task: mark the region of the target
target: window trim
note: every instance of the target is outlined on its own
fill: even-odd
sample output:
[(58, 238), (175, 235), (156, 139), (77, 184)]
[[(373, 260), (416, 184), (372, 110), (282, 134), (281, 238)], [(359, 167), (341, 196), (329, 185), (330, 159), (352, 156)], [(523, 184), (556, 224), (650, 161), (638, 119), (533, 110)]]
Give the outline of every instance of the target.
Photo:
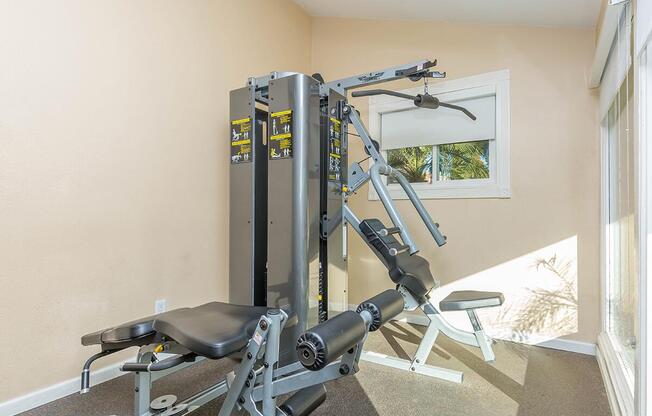
[[(509, 69), (492, 72), (443, 82), (429, 86), (429, 92), (444, 101), (454, 101), (492, 95), (496, 96), (496, 138), (489, 140), (490, 179), (447, 181), (434, 181), (435, 173), (433, 165), (433, 182), (429, 184), (412, 184), (420, 199), (483, 198), (511, 198), (510, 171), (510, 77)], [(381, 128), (382, 114), (414, 108), (412, 101), (386, 96), (369, 97), (369, 130), (372, 137), (378, 137), (382, 143)], [(389, 184), (388, 189), (392, 199), (407, 199), (405, 192), (397, 185)], [(399, 91), (411, 95), (422, 93), (424, 87), (420, 86)], [(373, 200), (379, 199), (374, 187), (369, 186), (368, 199)], [(384, 157), (388, 152), (380, 150)], [(382, 177), (386, 184), (387, 179)], [(437, 156), (433, 153), (433, 159)]]
[(652, 309), (652, 264), (652, 246), (648, 240), (652, 227), (652, 145), (652, 87), (652, 40), (648, 40), (642, 49), (638, 63), (638, 73), (635, 72), (635, 85), (638, 81), (637, 89), (639, 107), (635, 117), (634, 125), (638, 125), (638, 135), (636, 139), (639, 147), (638, 172), (639, 181), (638, 186), (639, 197), (638, 201), (639, 225), (638, 236), (639, 264), (639, 321), (637, 349), (637, 359), (640, 369), (634, 395), (637, 409), (639, 414), (648, 414), (652, 406), (652, 402), (648, 399), (652, 393), (652, 320), (650, 316)]

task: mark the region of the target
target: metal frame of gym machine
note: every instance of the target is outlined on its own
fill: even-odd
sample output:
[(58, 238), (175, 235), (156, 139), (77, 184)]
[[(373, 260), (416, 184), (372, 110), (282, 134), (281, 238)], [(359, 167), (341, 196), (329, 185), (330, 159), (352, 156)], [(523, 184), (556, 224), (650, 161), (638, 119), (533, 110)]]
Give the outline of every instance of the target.
[[(327, 83), (317, 73), (312, 77), (299, 73), (273, 72), (266, 76), (249, 79), (245, 87), (231, 92), (231, 133), (239, 140), (231, 140), (230, 235), (230, 302), (239, 304), (274, 308), (261, 317), (236, 369), (221, 382), (162, 412), (149, 411), (151, 383), (202, 359), (178, 343), (157, 337), (123, 343), (119, 349), (108, 347), (88, 360), (82, 375), (82, 391), (89, 387), (90, 364), (96, 359), (131, 346), (141, 346), (135, 363), (125, 363), (121, 370), (135, 372), (135, 415), (170, 415), (192, 410), (226, 393), (220, 416), (242, 408), (254, 415), (307, 414), (323, 401), (323, 382), (357, 372), (363, 344), (368, 332), (375, 330), (398, 313), (383, 311), (383, 301), (389, 310), (396, 309), (396, 295), (386, 292), (360, 305), (357, 312), (347, 311), (328, 320), (328, 273), (346, 273), (345, 251), (346, 223), (360, 233), (360, 222), (346, 204), (348, 197), (368, 180), (372, 181), (395, 226), (410, 254), (418, 250), (378, 175), (392, 175), (402, 185), (438, 244), (445, 241), (404, 177), (386, 164), (346, 96), (348, 90), (403, 78), (416, 81), (425, 77), (439, 78), (445, 75), (430, 69), (437, 63), (425, 60), (411, 64), (399, 66)], [(491, 349), (480, 327), (473, 335), (448, 326), (434, 306), (410, 304), (410, 295), (399, 287), (400, 310), (421, 307), (432, 321), (417, 355), (424, 362), (439, 331), (458, 341), (481, 348), (486, 358)], [(356, 162), (348, 169), (347, 125), (353, 123), (374, 162), (368, 175)], [(323, 358), (310, 336), (324, 337), (333, 328), (346, 328), (353, 335)], [(318, 309), (311, 319), (309, 282), (312, 275), (318, 275)], [(447, 105), (426, 94), (419, 97), (423, 107), (432, 108)], [(441, 369), (423, 373), (453, 380), (458, 377)], [(276, 396), (297, 391), (283, 406), (276, 407)], [(269, 156), (272, 145), (276, 149), (290, 149), (279, 157)], [(280, 134), (274, 131), (274, 121), (287, 128)], [(306, 333), (307, 324), (319, 321), (319, 325)], [(468, 312), (475, 327), (479, 322), (473, 311)], [(157, 361), (159, 352), (175, 354)], [(382, 363), (399, 368), (404, 367), (390, 360)], [(288, 325), (288, 310), (297, 324)], [(307, 413), (292, 412), (292, 406), (300, 408)], [(422, 371), (413, 361), (410, 370)], [(254, 368), (262, 358), (266, 365)], [(255, 405), (262, 401), (262, 413)]]
[[(491, 345), (493, 341), (485, 334), (475, 309), (466, 309), (474, 332), (465, 331), (454, 327), (444, 318), (437, 306), (429, 302), (418, 302), (409, 291), (399, 285), (398, 290), (404, 298), (406, 311), (421, 309), (428, 320), (425, 333), (414, 356), (409, 360), (371, 352), (363, 352), (362, 359), (371, 362), (436, 378), (459, 383), (464, 379), (462, 372), (426, 364), (427, 359), (440, 333), (460, 343), (480, 348), (486, 362), (492, 362), (496, 359)], [(379, 150), (378, 142), (370, 136), (359, 115), (353, 106), (346, 104), (342, 109), (345, 116), (357, 131), (367, 153), (373, 161), (370, 165), (368, 173), (357, 163), (353, 163), (349, 170), (348, 188), (345, 193), (347, 197), (351, 195), (370, 180), (395, 227), (384, 232), (400, 234), (404, 247), (412, 255), (419, 251), (400, 213), (394, 204), (387, 188), (381, 179), (381, 175), (392, 177), (401, 187), (414, 207), (438, 246), (446, 245), (446, 237), (441, 234), (439, 227), (430, 216), (407, 179), (397, 170), (390, 167)], [(386, 69), (375, 73), (364, 74), (326, 84), (326, 88), (333, 88), (346, 97), (349, 90), (405, 77), (406, 72), (411, 73), (407, 77), (414, 82), (424, 78), (444, 78), (446, 74), (428, 69), (436, 66), (436, 61), (419, 61), (411, 65)], [(427, 87), (422, 95), (412, 96), (388, 90), (372, 90), (353, 92), (353, 97), (360, 97), (385, 94), (414, 101), (417, 107), (435, 109), (441, 107), (446, 107), (461, 111), (474, 121), (476, 117), (463, 107), (441, 102), (428, 94)], [(365, 234), (360, 229), (360, 220), (346, 204), (344, 210), (344, 221), (352, 226), (365, 242)]]
[[(372, 352), (363, 352), (362, 359), (364, 360), (445, 380), (460, 383), (463, 379), (463, 372), (425, 364), (440, 332), (459, 343), (480, 348), (486, 362), (491, 362), (496, 359), (491, 346), (493, 341), (486, 335), (474, 308), (466, 310), (475, 332), (469, 332), (453, 327), (442, 315), (437, 306), (429, 302), (422, 303), (416, 300), (407, 289), (399, 286), (398, 290), (404, 298), (406, 312), (421, 308), (428, 320), (427, 329), (412, 359), (408, 360)], [(396, 228), (385, 231), (389, 233), (399, 233), (407, 250), (412, 254), (418, 253), (419, 249), (410, 234), (400, 213), (396, 208), (385, 185), (381, 179), (381, 175), (391, 176), (403, 189), (437, 244), (442, 247), (447, 240), (441, 233), (405, 177), (397, 170), (388, 165), (380, 152), (375, 148), (374, 143), (355, 110), (350, 107), (347, 111), (351, 122), (355, 127), (374, 161), (373, 165), (369, 168), (369, 173), (365, 172), (359, 164), (354, 164), (350, 170), (349, 193), (353, 193), (365, 183), (371, 181)], [(352, 226), (364, 240), (366, 235), (360, 230), (360, 221), (347, 205), (344, 212), (344, 220)]]
[[(420, 302), (405, 288), (400, 286), (396, 289), (404, 296), (406, 312), (421, 309), (428, 320), (426, 331), (412, 359), (408, 360), (372, 352), (363, 352), (361, 359), (379, 364), (457, 383), (461, 383), (463, 379), (463, 372), (430, 365), (426, 361), (440, 333), (460, 343), (480, 348), (486, 362), (494, 362), (495, 355), (491, 346), (493, 342), (485, 333), (474, 308), (466, 309), (474, 332), (465, 331), (454, 327), (443, 317), (441, 311), (431, 302)], [(379, 150), (378, 142), (371, 138), (358, 113), (353, 106), (346, 104), (341, 106), (342, 117), (354, 126), (364, 146), (366, 152), (373, 161), (367, 174), (359, 163), (353, 163), (349, 170), (348, 185), (344, 193), (346, 199), (370, 180), (395, 227), (383, 231), (400, 235), (405, 248), (412, 255), (419, 251), (400, 213), (396, 208), (386, 186), (381, 179), (381, 175), (392, 177), (403, 189), (438, 246), (443, 246), (446, 242), (446, 237), (441, 234), (439, 227), (432, 219), (407, 179), (397, 170), (389, 166)], [(436, 65), (436, 61), (422, 61), (326, 83), (323, 89), (336, 91), (345, 97), (350, 90), (403, 78), (408, 78), (413, 81), (430, 78), (444, 78), (447, 74), (429, 69)], [(475, 121), (475, 116), (463, 107), (441, 102), (436, 98), (429, 95), (426, 88), (423, 94), (412, 96), (388, 90), (372, 90), (353, 92), (354, 97), (378, 95), (389, 95), (405, 99), (413, 100), (417, 107), (433, 109), (444, 107), (460, 111)], [(352, 226), (365, 242), (366, 238), (360, 227), (360, 221), (347, 204), (345, 200), (343, 221)]]
[[(85, 362), (82, 374), (82, 393), (90, 390), (90, 366), (97, 359), (133, 346), (140, 347), (136, 361), (123, 364), (120, 370), (135, 373), (135, 414), (167, 416), (189, 413), (219, 396), (227, 395), (218, 415), (225, 416), (239, 409), (258, 416), (305, 416), (325, 400), (324, 382), (356, 373), (363, 345), (368, 333), (375, 330), (402, 311), (405, 302), (396, 290), (388, 290), (361, 304), (356, 312), (348, 311), (326, 321), (327, 314), (319, 313), (319, 324), (307, 330), (309, 318), (309, 279), (332, 249), (342, 257), (341, 240), (323, 235), (319, 227), (329, 212), (342, 212), (342, 165), (324, 166), (329, 160), (327, 130), (320, 126), (326, 117), (329, 98), (320, 96), (320, 82), (304, 74), (274, 72), (268, 76), (249, 79), (247, 87), (231, 92), (231, 258), (231, 305), (241, 311), (265, 310), (261, 317), (241, 330), (251, 332), (246, 346), (238, 351), (229, 350), (202, 355), (196, 343), (212, 342), (211, 334), (205, 337), (200, 334), (187, 335), (181, 326), (189, 316), (213, 324), (209, 313), (192, 314), (196, 308), (182, 308), (86, 335), (82, 339), (83, 345), (101, 345), (102, 351)], [(207, 357), (237, 357), (241, 362), (222, 381), (179, 403), (171, 395), (150, 402), (151, 383)], [(286, 140), (280, 143), (283, 157), (273, 157), (271, 141)], [(144, 322), (150, 322), (150, 330), (143, 335), (135, 335)], [(293, 396), (277, 407), (277, 397), (295, 392)], [(341, 103), (341, 97), (334, 94), (332, 102)], [(266, 123), (271, 121), (274, 127), (266, 133)], [(171, 327), (180, 338), (169, 336)], [(194, 347), (182, 344), (192, 338)], [(279, 135), (276, 131), (276, 121), (282, 128)], [(175, 323), (173, 316), (186, 317)], [(223, 319), (229, 319), (229, 315), (219, 315)], [(332, 247), (326, 247), (332, 238)], [(221, 303), (213, 302), (199, 307)]]
[[(136, 373), (134, 414), (140, 416), (171, 416), (191, 413), (214, 399), (225, 396), (218, 416), (230, 416), (235, 410), (243, 410), (253, 416), (306, 416), (322, 404), (327, 395), (323, 383), (357, 373), (362, 347), (370, 331), (375, 331), (400, 312), (404, 301), (396, 291), (388, 290), (361, 304), (356, 312), (348, 311), (305, 332), (297, 341), (296, 348), (298, 360), (284, 365), (280, 363), (282, 334), (286, 325), (295, 326), (297, 322), (282, 309), (271, 309), (258, 320), (251, 337), (243, 351), (240, 363), (220, 382), (178, 403), (175, 396), (170, 395), (162, 396), (150, 402), (151, 383), (196, 363), (202, 359), (175, 341), (158, 338), (140, 349), (137, 361), (123, 364), (121, 371)], [(277, 405), (277, 396), (295, 393), (281, 405)], [(158, 352), (164, 352), (173, 356), (160, 360), (152, 360)], [(90, 383), (89, 373), (83, 373), (82, 379)], [(90, 387), (89, 383), (81, 392), (88, 392)]]

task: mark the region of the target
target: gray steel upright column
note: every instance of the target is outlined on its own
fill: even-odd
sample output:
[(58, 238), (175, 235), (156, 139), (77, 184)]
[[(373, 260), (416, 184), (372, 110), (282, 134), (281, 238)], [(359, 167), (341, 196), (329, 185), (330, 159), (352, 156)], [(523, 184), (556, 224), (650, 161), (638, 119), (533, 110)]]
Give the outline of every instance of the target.
[(336, 314), (347, 309), (348, 305), (346, 290), (347, 286), (347, 264), (345, 258), (345, 249), (346, 231), (342, 220), (345, 201), (344, 190), (347, 186), (348, 174), (348, 140), (347, 135), (348, 123), (341, 112), (346, 101), (346, 97), (330, 89), (326, 98), (322, 103), (322, 119), (321, 124), (322, 144), (322, 216), (322, 249), (321, 256), (322, 266), (319, 284), (319, 314), (320, 322), (331, 317), (332, 312)]
[(230, 256), (229, 261), (229, 302), (238, 304), (264, 306), (266, 302), (266, 248), (267, 232), (266, 224), (267, 216), (267, 155), (264, 137), (264, 128), (267, 122), (267, 113), (263, 110), (255, 108), (255, 85), (230, 91), (230, 120), (229, 124), (230, 146), (230, 210), (229, 233)]
[(298, 316), (298, 324), (286, 329), (282, 338), (280, 365), (296, 360), (295, 343), (299, 335), (307, 328), (309, 308), (309, 278), (319, 274), (319, 194), (320, 190), (319, 151), (320, 138), (319, 133), (319, 86), (317, 81), (305, 74), (293, 74), (269, 81), (268, 164), (268, 237), (267, 300), (268, 306), (287, 308), (289, 314)]

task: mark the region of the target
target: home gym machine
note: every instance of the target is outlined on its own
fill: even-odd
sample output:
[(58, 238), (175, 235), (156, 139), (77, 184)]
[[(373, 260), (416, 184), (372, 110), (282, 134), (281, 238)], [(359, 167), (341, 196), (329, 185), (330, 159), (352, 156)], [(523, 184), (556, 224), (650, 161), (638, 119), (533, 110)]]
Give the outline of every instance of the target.
[[(441, 247), (446, 243), (446, 237), (442, 235), (410, 184), (400, 171), (389, 166), (380, 151), (376, 141), (372, 139), (354, 108), (347, 105), (342, 110), (356, 130), (373, 162), (367, 174), (358, 162), (351, 165), (346, 195), (352, 194), (364, 184), (371, 181), (394, 226), (388, 228), (378, 219), (359, 220), (347, 204), (344, 208), (344, 221), (352, 226), (387, 268), (390, 276), (404, 299), (406, 311), (422, 310), (428, 320), (427, 329), (411, 361), (372, 352), (363, 353), (364, 360), (445, 380), (462, 383), (464, 373), (426, 364), (427, 359), (440, 333), (460, 343), (480, 348), (486, 362), (492, 362), (496, 359), (491, 346), (493, 341), (486, 335), (475, 310), (502, 305), (504, 298), (501, 293), (476, 291), (456, 291), (451, 293), (439, 303), (439, 308), (430, 301), (430, 293), (438, 285), (431, 273), (428, 261), (417, 254), (419, 250), (400, 213), (395, 206), (381, 175), (391, 177), (402, 188), (437, 245)], [(386, 90), (372, 90), (352, 93), (356, 97), (385, 94), (413, 100), (416, 106), (426, 108), (446, 107), (461, 111), (474, 121), (476, 117), (464, 108), (451, 104), (439, 102), (435, 97), (428, 97), (427, 91), (424, 95), (411, 96)], [(442, 311), (467, 311), (474, 332), (463, 331), (450, 325), (442, 315)], [(399, 234), (402, 244), (394, 236)]]
[[(365, 351), (361, 357), (368, 361), (458, 383), (462, 382), (463, 376), (461, 372), (428, 365), (426, 361), (439, 333), (461, 343), (479, 348), (485, 360), (492, 363), (495, 359), (491, 339), (486, 336), (477, 314), (476, 309), (500, 306), (504, 301), (503, 295), (497, 292), (465, 291), (452, 292), (437, 305), (430, 302), (430, 294), (439, 284), (431, 274), (429, 262), (417, 254), (419, 250), (400, 213), (395, 206), (381, 175), (389, 176), (402, 188), (437, 245), (442, 247), (447, 241), (419, 199), (409, 182), (400, 171), (388, 165), (380, 150), (380, 144), (370, 136), (356, 109), (344, 99), (328, 107), (329, 120), (343, 126), (344, 146), (348, 146), (346, 126), (350, 124), (355, 128), (367, 154), (371, 160), (367, 173), (358, 162), (353, 163), (334, 188), (340, 187), (342, 198), (342, 213), (332, 217), (332, 211), (322, 213), (322, 238), (330, 240), (330, 233), (340, 221), (354, 229), (388, 269), (390, 277), (403, 297), (406, 311), (422, 310), (429, 322), (424, 335), (413, 358), (408, 360)], [(423, 79), (425, 86), (423, 94), (412, 95), (384, 89), (374, 89), (351, 92), (353, 97), (387, 95), (412, 101), (416, 107), (434, 110), (445, 108), (461, 112), (472, 120), (476, 120), (475, 115), (461, 106), (443, 102), (428, 93), (427, 82), (429, 78), (444, 78), (446, 74), (432, 70), (437, 61), (421, 61), (413, 64), (360, 75), (322, 84), (322, 92), (335, 92), (345, 98), (350, 90), (403, 78), (407, 78), (415, 82)], [(347, 204), (348, 199), (368, 181), (374, 187), (393, 225), (389, 228), (377, 219), (360, 220)], [(466, 311), (474, 332), (463, 331), (450, 325), (440, 312)], [(322, 305), (328, 301), (327, 273), (320, 276), (319, 299)], [(320, 75), (315, 74), (317, 79), (324, 80)], [(320, 268), (328, 272), (329, 267)]]
[[(418, 249), (378, 175), (391, 175), (403, 186), (439, 246), (446, 242), (403, 176), (386, 164), (380, 153), (378, 143), (368, 136), (355, 109), (347, 103), (347, 90), (403, 78), (415, 80), (445, 76), (431, 69), (436, 63), (426, 60), (411, 64), (326, 83), (320, 75), (280, 72), (249, 79), (246, 86), (231, 92), (230, 137), (230, 303), (212, 302), (197, 307), (176, 309), (82, 336), (82, 345), (99, 345), (102, 350), (87, 360), (82, 371), (82, 393), (90, 390), (90, 368), (94, 360), (134, 346), (139, 348), (136, 359), (121, 366), (122, 371), (135, 373), (134, 414), (167, 416), (190, 413), (209, 401), (225, 396), (219, 415), (228, 415), (237, 410), (261, 416), (308, 415), (325, 400), (325, 382), (357, 373), (366, 336), (407, 309), (422, 308), (432, 322), (422, 343), (431, 343), (422, 354), (423, 363), (439, 330), (457, 340), (491, 352), (489, 341), (484, 335), (474, 310), (503, 302), (499, 294), (456, 292), (440, 303), (442, 310), (468, 310), (476, 331), (472, 335), (445, 326), (436, 307), (428, 302), (428, 293), (436, 286), (427, 262), (416, 254)], [(346, 229), (349, 225), (361, 235), (386, 266), (398, 290), (388, 290), (360, 304), (356, 310), (329, 315), (328, 300), (329, 276), (346, 274)], [(178, 403), (172, 394), (151, 400), (151, 383), (203, 359), (218, 359), (232, 357), (240, 362), (221, 382)], [(394, 226), (386, 228), (378, 219), (359, 220), (346, 204), (349, 196), (369, 180), (377, 188)], [(357, 162), (348, 167), (348, 124), (354, 125), (374, 163), (367, 174)], [(419, 107), (435, 109), (441, 106), (467, 111), (426, 94), (408, 97)], [(374, 89), (361, 94), (397, 93)], [(279, 396), (290, 396), (280, 405)]]

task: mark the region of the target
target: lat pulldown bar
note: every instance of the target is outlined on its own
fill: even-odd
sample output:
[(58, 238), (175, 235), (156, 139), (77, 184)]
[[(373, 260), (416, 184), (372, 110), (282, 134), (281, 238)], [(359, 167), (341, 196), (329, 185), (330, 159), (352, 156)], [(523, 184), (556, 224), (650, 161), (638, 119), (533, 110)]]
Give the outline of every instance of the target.
[(360, 97), (382, 95), (386, 95), (412, 100), (417, 107), (429, 109), (436, 109), (440, 107), (448, 108), (463, 112), (465, 114), (471, 119), (475, 121), (478, 118), (466, 108), (452, 104), (442, 102), (437, 98), (427, 93), (423, 94), (411, 95), (394, 91), (383, 89), (373, 89), (375, 90), (357, 91), (352, 93), (352, 97)]

